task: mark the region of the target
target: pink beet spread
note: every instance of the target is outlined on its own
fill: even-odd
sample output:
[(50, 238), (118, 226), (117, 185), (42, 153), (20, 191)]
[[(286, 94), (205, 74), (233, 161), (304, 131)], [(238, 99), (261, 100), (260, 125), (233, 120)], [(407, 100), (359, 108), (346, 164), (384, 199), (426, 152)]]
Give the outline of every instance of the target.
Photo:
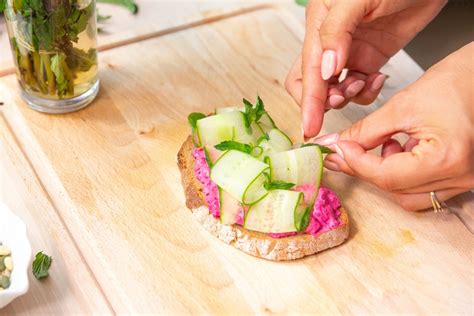
[(192, 153), (192, 154), (195, 159), (195, 164), (194, 169), (197, 179), (202, 185), (205, 198), (207, 204), (210, 212), (215, 218), (219, 218), (220, 216), (219, 193), (217, 185), (210, 179), (210, 169), (206, 159), (205, 153), (202, 148), (195, 148)]
[[(341, 212), (340, 213), (341, 204), (339, 199), (334, 192), (325, 186), (321, 186), (311, 215), (310, 222), (305, 232), (306, 233), (314, 235), (336, 228), (341, 224), (340, 218)], [(217, 186), (210, 178), (210, 169), (206, 159), (205, 153), (202, 148), (195, 148), (192, 154), (195, 159), (195, 171), (197, 180), (202, 184), (205, 197), (210, 213), (216, 218), (220, 217), (219, 193)], [(308, 184), (296, 187), (294, 190), (303, 192), (305, 202), (309, 203), (311, 197), (315, 192), (315, 186)], [(275, 238), (282, 238), (299, 234), (295, 232), (289, 232), (287, 233), (268, 233), (269, 236)], [(244, 215), (247, 210), (245, 207), (240, 207), (236, 224), (243, 225)]]
[[(321, 186), (311, 215), (310, 222), (305, 232), (314, 235), (336, 228), (341, 224), (340, 218), (341, 212), (340, 213), (341, 204), (339, 199), (334, 192), (325, 186)], [(303, 192), (305, 196), (305, 202), (311, 198), (311, 194), (314, 194), (315, 187), (311, 185), (306, 185), (295, 188), (295, 190)]]

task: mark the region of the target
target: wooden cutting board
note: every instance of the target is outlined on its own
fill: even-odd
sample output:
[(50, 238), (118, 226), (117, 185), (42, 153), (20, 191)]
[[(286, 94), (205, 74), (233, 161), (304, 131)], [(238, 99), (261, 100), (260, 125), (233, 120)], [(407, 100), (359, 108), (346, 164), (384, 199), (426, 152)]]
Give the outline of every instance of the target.
[[(78, 247), (115, 312), (212, 313), (302, 313), (335, 314), (348, 313), (367, 314), (413, 312), (421, 314), (472, 313), (473, 281), (473, 236), (454, 214), (407, 213), (391, 202), (385, 193), (366, 183), (340, 174), (326, 172), (325, 182), (338, 192), (351, 217), (351, 236), (344, 245), (305, 259), (287, 263), (270, 262), (246, 255), (214, 239), (195, 222), (186, 208), (175, 157), (182, 142), (190, 132), (185, 118), (190, 111), (210, 112), (217, 106), (238, 105), (242, 97), (253, 99), (259, 93), (278, 125), (295, 140), (301, 141), (299, 109), (286, 93), (283, 84), (288, 69), (302, 47), (302, 28), (283, 11), (267, 8), (106, 51), (101, 54), (101, 93), (92, 106), (77, 113), (61, 116), (44, 115), (28, 109), (19, 98), (14, 76), (0, 78), (0, 94), (5, 102), (3, 113)], [(360, 113), (350, 109), (327, 114), (323, 132), (334, 131), (348, 126)]]
[[(225, 4), (219, 0), (180, 0), (178, 6), (175, 0), (136, 0), (139, 10), (135, 15), (122, 7), (101, 3), (97, 3), (98, 12), (102, 15), (110, 17), (107, 21), (99, 24), (101, 30), (98, 34), (98, 48), (102, 51), (162, 34), (175, 30), (187, 28), (223, 18), (230, 14), (255, 10), (257, 8), (265, 5), (265, 0), (254, 0), (250, 1), (240, 0), (226, 0)], [(0, 51), (0, 76), (14, 73), (14, 66), (12, 54), (9, 48), (9, 41), (4, 17), (0, 15)]]

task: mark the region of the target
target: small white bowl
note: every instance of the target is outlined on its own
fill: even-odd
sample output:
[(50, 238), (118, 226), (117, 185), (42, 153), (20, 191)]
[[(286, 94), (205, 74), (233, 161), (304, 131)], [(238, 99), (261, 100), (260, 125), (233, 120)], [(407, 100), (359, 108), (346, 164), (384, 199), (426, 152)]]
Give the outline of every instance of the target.
[(0, 292), (0, 309), (10, 303), (11, 301), (27, 292), (29, 287), (28, 274), (28, 270), (30, 266), (31, 258), (31, 246), (27, 236), (26, 226), (21, 219), (12, 212), (10, 210), (5, 204), (0, 203), (0, 241), (6, 246), (10, 248), (12, 253), (13, 269), (11, 277), (11, 284), (9, 288)]

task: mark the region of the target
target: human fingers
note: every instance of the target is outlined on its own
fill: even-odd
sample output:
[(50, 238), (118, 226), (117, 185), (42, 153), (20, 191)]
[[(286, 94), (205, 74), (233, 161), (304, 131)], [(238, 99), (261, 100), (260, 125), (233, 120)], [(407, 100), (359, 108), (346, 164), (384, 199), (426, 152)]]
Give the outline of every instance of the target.
[(401, 145), (398, 141), (394, 139), (391, 139), (389, 140), (383, 144), (381, 153), (382, 157), (386, 157), (396, 153), (399, 153), (403, 151), (403, 149)]
[(363, 18), (365, 14), (371, 10), (373, 5), (368, 2), (362, 1), (332, 1), (329, 8), (327, 6), (328, 13), (322, 23), (319, 31), (321, 46), (323, 51), (322, 58), (322, 64), (321, 75), (325, 81), (335, 74), (340, 73), (347, 63), (348, 58), (352, 41), (352, 35)]
[[(422, 193), (418, 193), (398, 194), (396, 193), (392, 194), (392, 198), (403, 208), (408, 211), (416, 211), (426, 209), (432, 207), (431, 197), (429, 192), (424, 192)], [(440, 190), (435, 192), (436, 196), (440, 202), (444, 202), (453, 197), (464, 192), (468, 191), (467, 189), (457, 188), (451, 188)]]
[(305, 138), (313, 137), (319, 133), (322, 125), (327, 95), (327, 82), (321, 76), (321, 66), (322, 52), (319, 34), (320, 23), (325, 17), (327, 13), (327, 8), (319, 1), (310, 1), (306, 11), (306, 33), (303, 46), (302, 63), (302, 72), (303, 76), (302, 85), (302, 95), (301, 99), (303, 126), (303, 132)]
[(297, 104), (301, 105), (302, 91), (302, 73), (301, 69), (302, 65), (302, 57), (300, 54), (293, 64), (287, 76), (285, 83), (285, 87), (288, 93), (290, 94)]
[(463, 188), (467, 189), (470, 188), (474, 188), (474, 174), (467, 174), (457, 177), (451, 177), (433, 181), (430, 181), (421, 185), (416, 186), (395, 191), (395, 193), (403, 194), (410, 193), (419, 193), (424, 192), (435, 191), (447, 188)]
[(357, 176), (375, 184), (386, 191), (393, 191), (418, 186), (430, 181), (438, 180), (444, 178), (444, 174), (437, 174), (432, 171), (436, 169), (437, 160), (431, 158), (440, 151), (435, 142), (424, 142), (418, 145), (416, 153), (412, 152), (402, 152), (384, 157), (378, 156), (368, 152), (358, 143), (351, 141), (340, 141), (333, 146), (341, 160), (337, 161), (332, 157), (332, 161), (337, 163), (342, 171), (348, 174)]

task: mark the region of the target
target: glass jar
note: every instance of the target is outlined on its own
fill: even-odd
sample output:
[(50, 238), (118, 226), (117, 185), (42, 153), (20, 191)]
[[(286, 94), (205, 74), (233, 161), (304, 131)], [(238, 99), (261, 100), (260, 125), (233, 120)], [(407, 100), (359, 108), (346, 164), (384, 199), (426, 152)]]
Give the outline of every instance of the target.
[(96, 0), (7, 0), (7, 6), (4, 12), (18, 79), (22, 90), (22, 96), (31, 108), (45, 113), (66, 113), (78, 110), (88, 105), (97, 95), (99, 89), (97, 49)]

